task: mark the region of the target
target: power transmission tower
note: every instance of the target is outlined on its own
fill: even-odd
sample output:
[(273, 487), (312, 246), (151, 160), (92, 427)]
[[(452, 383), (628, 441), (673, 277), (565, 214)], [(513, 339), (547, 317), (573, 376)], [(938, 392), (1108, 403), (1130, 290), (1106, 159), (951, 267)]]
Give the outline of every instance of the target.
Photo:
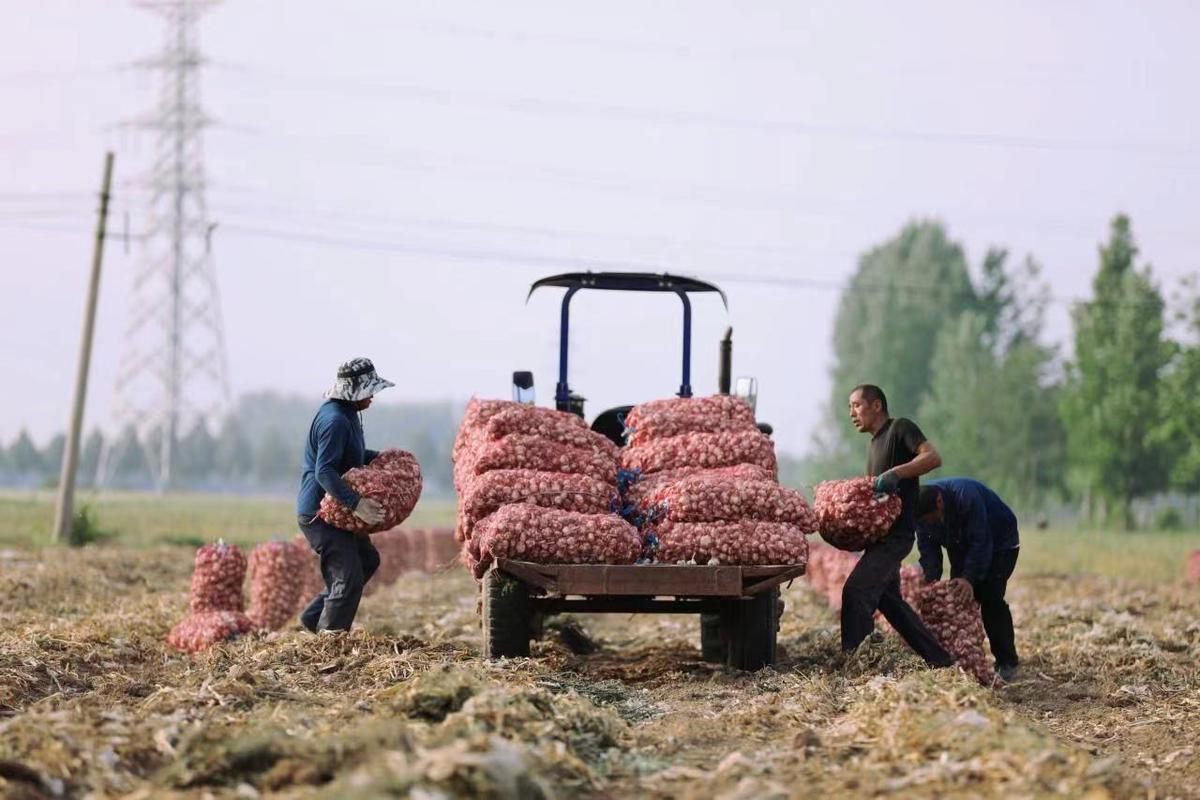
[[(134, 276), (128, 321), (115, 387), (114, 418), (120, 431), (133, 426), (158, 490), (169, 489), (176, 476), (177, 446), (180, 436), (198, 423), (213, 423), (230, 405), (225, 346), (216, 278), (211, 259), (211, 233), (216, 224), (210, 223), (205, 203), (205, 172), (202, 133), (213, 122), (200, 105), (200, 75), (206, 61), (198, 47), (198, 20), (218, 0), (144, 0), (134, 4), (158, 14), (165, 20), (165, 41), (160, 53), (136, 63), (138, 67), (161, 74), (158, 102), (149, 113), (127, 124), (147, 131), (154, 139), (154, 160), (142, 183), (148, 194), (148, 223), (141, 239), (142, 252)], [(122, 454), (110, 445), (100, 460), (96, 485), (104, 485)]]

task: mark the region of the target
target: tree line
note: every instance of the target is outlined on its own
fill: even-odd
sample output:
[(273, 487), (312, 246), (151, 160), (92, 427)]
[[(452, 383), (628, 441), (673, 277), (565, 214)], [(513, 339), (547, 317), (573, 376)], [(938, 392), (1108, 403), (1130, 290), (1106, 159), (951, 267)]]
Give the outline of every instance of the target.
[(1047, 304), (1054, 301), (1032, 255), (1016, 261), (1005, 248), (990, 248), (973, 271), (962, 249), (938, 222), (911, 222), (895, 237), (863, 254), (840, 300), (833, 333), (834, 363), (826, 423), (814, 438), (813, 453), (799, 465), (804, 481), (862, 472), (865, 440), (850, 426), (847, 410), (847, 391), (858, 383), (876, 383), (887, 391), (893, 415), (914, 417), (943, 454), (943, 474), (974, 476), (1025, 508), (1075, 503), (1086, 520), (1127, 528), (1135, 526), (1134, 502), (1171, 492), (1192, 497), (1200, 492), (1200, 430), (1192, 423), (1200, 409), (1200, 297), (1194, 279), (1180, 282), (1171, 311), (1149, 265), (1141, 261), (1129, 218), (1118, 214), (1100, 246), (1089, 298), (1071, 306), (1072, 345), (1066, 353), (1045, 341), (1043, 327)]

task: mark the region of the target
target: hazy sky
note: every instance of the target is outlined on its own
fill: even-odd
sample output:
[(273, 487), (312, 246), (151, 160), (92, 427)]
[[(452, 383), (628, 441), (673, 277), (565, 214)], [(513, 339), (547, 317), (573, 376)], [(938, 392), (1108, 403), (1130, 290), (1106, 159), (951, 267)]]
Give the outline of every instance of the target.
[[(1108, 220), (1118, 210), (1131, 214), (1143, 253), (1167, 288), (1200, 266), (1196, 197), (1200, 197), (1199, 4), (1192, 2), (817, 3), (783, 2), (350, 2), (229, 0), (204, 18), (201, 43), (213, 62), (204, 77), (204, 104), (224, 125), (206, 134), (214, 242), (234, 392), (268, 388), (320, 395), (339, 360), (365, 353), (397, 384), (385, 400), (507, 396), (512, 369), (534, 369), (542, 403), (552, 398), (557, 352), (557, 290), (523, 303), (533, 278), (590, 264), (666, 270), (716, 279), (730, 294), (729, 316), (711, 298), (695, 303), (694, 383), (701, 393), (715, 389), (716, 342), (727, 323), (735, 329), (735, 374), (759, 377), (761, 418), (773, 422), (781, 449), (804, 451), (827, 398), (831, 327), (838, 291), (860, 253), (920, 215), (942, 219), (976, 266), (989, 244), (1041, 259), (1056, 296), (1048, 333), (1063, 338), (1069, 299), (1085, 295)], [(157, 77), (121, 67), (158, 49), (163, 26), (156, 17), (118, 0), (2, 0), (0, 14), (0, 315), (0, 435), (6, 442), (24, 425), (41, 440), (64, 426), (70, 397), (102, 152), (117, 149), (116, 226), (143, 213), (133, 182), (147, 170), (152, 142), (113, 126), (152, 107)], [(671, 298), (599, 295), (577, 297), (571, 384), (589, 399), (589, 410), (673, 394), (678, 385), (679, 308)], [(106, 424), (137, 253), (112, 240), (107, 250), (87, 425)], [(811, 281), (811, 286), (754, 283), (756, 275)]]

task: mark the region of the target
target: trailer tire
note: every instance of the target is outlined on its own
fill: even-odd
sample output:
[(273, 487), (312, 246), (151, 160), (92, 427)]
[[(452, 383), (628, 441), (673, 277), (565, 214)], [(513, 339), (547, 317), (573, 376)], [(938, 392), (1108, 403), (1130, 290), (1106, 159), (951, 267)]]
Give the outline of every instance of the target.
[(498, 571), (494, 566), (484, 576), (482, 590), (482, 627), (483, 653), (486, 658), (493, 659), (504, 657), (529, 657), (532, 634), (531, 605), (528, 591), (523, 583)]
[(754, 671), (773, 664), (776, 658), (776, 647), (779, 619), (780, 593), (777, 587), (753, 597), (732, 601), (729, 613), (728, 666), (747, 671)]
[(704, 662), (724, 664), (728, 659), (728, 645), (724, 635), (721, 615), (713, 613), (701, 613), (700, 621), (701, 658)]

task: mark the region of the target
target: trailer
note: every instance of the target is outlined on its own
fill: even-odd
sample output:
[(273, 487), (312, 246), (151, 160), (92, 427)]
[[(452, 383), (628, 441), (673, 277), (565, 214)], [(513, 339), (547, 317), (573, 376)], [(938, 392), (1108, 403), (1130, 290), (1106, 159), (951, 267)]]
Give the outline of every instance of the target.
[(705, 660), (721, 661), (734, 668), (753, 671), (775, 663), (778, 626), (783, 606), (779, 587), (804, 573), (803, 565), (755, 566), (691, 565), (586, 565), (546, 564), (500, 559), (485, 574), (482, 588), (483, 648), (487, 658), (529, 656), (531, 640), (539, 635), (544, 616), (563, 613), (644, 613), (699, 614), (708, 619), (708, 635), (701, 633)]

